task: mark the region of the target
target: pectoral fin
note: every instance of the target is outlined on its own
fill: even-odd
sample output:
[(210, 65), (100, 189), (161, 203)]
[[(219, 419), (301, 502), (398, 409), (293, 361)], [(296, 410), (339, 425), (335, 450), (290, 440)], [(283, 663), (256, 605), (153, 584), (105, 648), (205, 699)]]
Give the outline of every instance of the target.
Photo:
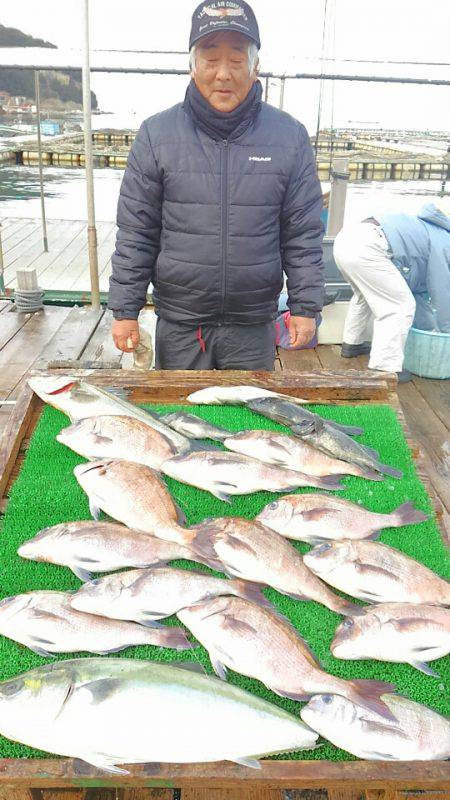
[(74, 574), (83, 582), (87, 582), (91, 580), (92, 578), (92, 573), (80, 567), (76, 566), (72, 566), (71, 569)]
[(100, 519), (101, 510), (97, 503), (98, 503), (98, 499), (94, 496), (90, 496), (89, 499), (89, 509), (91, 514), (93, 518), (97, 521)]
[(238, 758), (232, 759), (233, 762), (249, 768), (256, 769), (261, 769), (261, 765), (259, 761), (255, 759), (248, 757)]
[(218, 657), (214, 655), (210, 652), (209, 654), (212, 666), (216, 674), (220, 679), (225, 681), (227, 678), (227, 670), (226, 666), (222, 663)]
[(414, 660), (410, 660), (410, 665), (419, 671), (427, 675), (433, 677), (438, 678), (441, 676), (437, 672), (430, 667), (424, 662)]

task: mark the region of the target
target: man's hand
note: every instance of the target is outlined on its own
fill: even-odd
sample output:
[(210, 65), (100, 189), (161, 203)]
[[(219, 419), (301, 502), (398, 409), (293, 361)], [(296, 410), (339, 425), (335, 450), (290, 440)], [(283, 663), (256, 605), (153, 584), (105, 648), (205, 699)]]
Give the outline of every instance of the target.
[(130, 352), (134, 351), (140, 340), (138, 321), (134, 319), (114, 320), (112, 327), (112, 335), (116, 348), (124, 352)]
[(291, 316), (289, 320), (288, 326), (290, 337), (290, 347), (296, 347), (308, 344), (314, 336), (316, 329), (316, 322), (314, 318), (310, 318), (298, 316)]

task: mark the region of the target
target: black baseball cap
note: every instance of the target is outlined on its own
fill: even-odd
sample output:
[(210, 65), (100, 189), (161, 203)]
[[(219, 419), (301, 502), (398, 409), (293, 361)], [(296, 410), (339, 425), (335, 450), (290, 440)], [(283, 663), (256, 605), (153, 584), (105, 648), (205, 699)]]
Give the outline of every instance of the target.
[(255, 15), (249, 4), (242, 0), (214, 0), (210, 2), (206, 1), (197, 7), (192, 16), (192, 22), (189, 43), (189, 51), (195, 42), (212, 33), (220, 31), (232, 31), (241, 33), (254, 41), (259, 49), (261, 45), (258, 26)]

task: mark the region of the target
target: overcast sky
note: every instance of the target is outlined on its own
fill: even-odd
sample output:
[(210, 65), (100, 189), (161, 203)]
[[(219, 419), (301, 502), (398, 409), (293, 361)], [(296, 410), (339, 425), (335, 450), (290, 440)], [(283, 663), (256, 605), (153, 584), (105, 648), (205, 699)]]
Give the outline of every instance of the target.
[[(329, 19), (326, 53), (340, 59), (449, 62), (450, 0), (328, 0)], [(91, 49), (186, 50), (192, 14), (195, 4), (190, 0), (91, 0)], [(386, 125), (449, 129), (450, 88), (424, 88), (346, 83), (334, 86), (335, 122), (342, 125), (347, 120), (373, 120)], [(259, 23), (262, 43), (261, 68), (281, 72), (307, 67), (304, 58), (320, 58), (322, 51), (322, 35), (325, 0), (253, 0), (252, 5)], [(82, 0), (3, 0), (0, 12), (0, 23), (18, 28), (31, 35), (51, 41), (61, 49), (82, 47)], [(141, 118), (182, 99), (185, 84), (172, 78), (162, 79), (92, 75), (92, 87), (97, 92), (102, 108), (117, 111), (113, 104), (127, 104)], [(306, 81), (302, 87), (298, 81), (287, 84), (285, 108), (304, 120), (311, 130), (317, 111), (319, 82)], [(386, 74), (450, 77), (450, 67), (380, 66), (357, 64), (345, 65), (349, 72), (365, 74), (382, 70)], [(325, 82), (324, 116), (330, 118), (333, 92), (331, 83)], [(336, 22), (333, 26), (333, 9)]]

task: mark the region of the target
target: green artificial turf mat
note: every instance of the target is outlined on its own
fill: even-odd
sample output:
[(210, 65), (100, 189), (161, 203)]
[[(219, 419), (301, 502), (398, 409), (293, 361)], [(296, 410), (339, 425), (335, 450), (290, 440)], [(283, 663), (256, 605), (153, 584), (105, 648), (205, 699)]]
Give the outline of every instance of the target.
[[(46, 406), (38, 423), (19, 476), (13, 485), (2, 525), (1, 570), (1, 597), (38, 589), (66, 590), (79, 588), (80, 582), (68, 568), (20, 559), (16, 552), (20, 543), (30, 538), (43, 528), (63, 521), (90, 519), (87, 498), (73, 476), (73, 469), (82, 459), (55, 440), (56, 434), (69, 423), (66, 416), (52, 408)], [(363, 427), (366, 433), (357, 439), (379, 450), (383, 462), (404, 470), (404, 479), (387, 478), (379, 482), (350, 477), (345, 479), (346, 490), (337, 494), (374, 511), (387, 513), (408, 500), (431, 516), (430, 520), (420, 524), (382, 531), (381, 541), (398, 548), (444, 577), (450, 578), (449, 560), (435, 521), (430, 500), (416, 473), (402, 430), (392, 408), (380, 405), (342, 406), (311, 406), (310, 409), (337, 421)], [(310, 645), (327, 671), (345, 678), (368, 678), (386, 680), (395, 684), (399, 692), (444, 714), (449, 714), (450, 658), (443, 658), (432, 663), (439, 675), (438, 679), (421, 674), (410, 666), (370, 661), (341, 661), (332, 657), (329, 646), (341, 617), (317, 603), (296, 601), (269, 589), (264, 592), (278, 609), (290, 619)], [(211, 516), (241, 516), (251, 519), (269, 502), (278, 496), (267, 492), (235, 497), (227, 504), (202, 491), (168, 478), (167, 482), (171, 492), (186, 514), (189, 525)], [(215, 424), (234, 430), (249, 428), (276, 430), (288, 430), (281, 426), (244, 408), (231, 406), (190, 406), (188, 410)], [(0, 679), (7, 679), (47, 661), (19, 644), (0, 636)], [(277, 696), (260, 683), (229, 671), (230, 681), (298, 715), (301, 704)], [(150, 646), (140, 646), (123, 651), (119, 656), (169, 661), (184, 661), (192, 655), (187, 650), (179, 653)], [(280, 758), (354, 760), (349, 754), (326, 742), (319, 749), (280, 756)], [(41, 752), (0, 737), (0, 757), (44, 756)], [(202, 662), (208, 672), (212, 673), (210, 662), (204, 649), (199, 647), (191, 657)], [(153, 405), (153, 409), (168, 412), (182, 407), (174, 405)], [(294, 542), (300, 552), (307, 552), (309, 546)], [(180, 566), (200, 568), (190, 562), (174, 562)], [(72, 658), (72, 654), (57, 656), (57, 659)], [(302, 489), (298, 492), (309, 492), (315, 489)]]

